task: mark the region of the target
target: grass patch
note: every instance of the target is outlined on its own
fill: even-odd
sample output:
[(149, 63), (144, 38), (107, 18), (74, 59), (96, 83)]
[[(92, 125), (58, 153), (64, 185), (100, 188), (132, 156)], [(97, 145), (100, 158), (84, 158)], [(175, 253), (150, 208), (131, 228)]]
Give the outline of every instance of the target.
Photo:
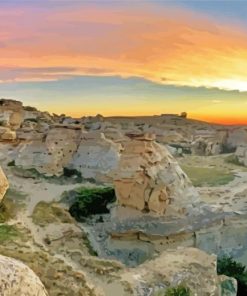
[(1, 224), (3, 225), (0, 225), (0, 243), (2, 243), (8, 241), (12, 241), (16, 239), (19, 235), (20, 234), (18, 230), (15, 227), (15, 226), (5, 224)]
[(43, 201), (40, 201), (36, 206), (33, 212), (32, 217), (33, 222), (37, 225), (41, 226), (45, 226), (51, 223), (72, 223), (74, 222), (72, 217), (71, 216), (68, 211), (67, 211), (56, 203), (47, 203)]
[(16, 218), (15, 217), (18, 211), (22, 206), (23, 204), (23, 200), (25, 197), (25, 195), (24, 194), (13, 189), (11, 189), (9, 188), (6, 193), (1, 203), (0, 204), (0, 223), (4, 223), (10, 219)]
[(15, 217), (16, 211), (13, 201), (9, 200), (11, 199), (4, 198), (0, 205), (0, 223), (3, 223), (9, 220), (10, 219)]
[(232, 154), (225, 158), (226, 163), (234, 164), (235, 165), (240, 166), (244, 166), (243, 163), (241, 163), (236, 155)]
[(231, 173), (225, 172), (222, 170), (217, 169), (213, 168), (192, 167), (189, 166), (181, 166), (184, 171), (188, 176), (192, 182), (194, 186), (199, 187), (204, 186), (208, 186), (212, 187), (222, 185), (228, 184), (230, 182), (234, 180), (234, 175)]
[(235, 261), (230, 257), (223, 257), (218, 259), (217, 266), (217, 273), (221, 275), (223, 274), (224, 275), (235, 278), (236, 279), (238, 283), (237, 296), (246, 296), (247, 294), (247, 274), (246, 267), (240, 263), (239, 263)]
[(85, 237), (83, 241), (84, 243), (84, 244), (88, 250), (88, 251), (91, 256), (98, 256), (98, 254), (93, 248), (88, 238), (89, 237)]
[(91, 215), (108, 213), (109, 211), (107, 207), (108, 204), (113, 202), (116, 200), (115, 193), (114, 189), (110, 187), (105, 187), (103, 188), (82, 188), (76, 191), (74, 197), (74, 203), (70, 207), (69, 212), (75, 219), (79, 221), (83, 221), (87, 217)]

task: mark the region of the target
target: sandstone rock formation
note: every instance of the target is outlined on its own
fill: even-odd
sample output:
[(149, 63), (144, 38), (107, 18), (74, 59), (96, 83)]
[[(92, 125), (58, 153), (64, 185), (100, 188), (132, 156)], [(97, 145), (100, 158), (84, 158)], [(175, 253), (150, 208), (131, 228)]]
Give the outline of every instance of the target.
[(116, 168), (119, 160), (120, 154), (121, 146), (112, 142), (112, 141), (105, 138), (104, 134), (96, 131), (88, 133), (82, 132), (79, 147), (74, 155), (69, 167), (78, 170), (81, 174), (83, 178), (87, 179), (92, 178), (98, 180), (106, 179), (109, 174)]
[(40, 173), (47, 175), (61, 175), (63, 172), (63, 168), (71, 161), (73, 154), (77, 149), (78, 143), (80, 136), (81, 131), (79, 127), (60, 125), (54, 125), (49, 131), (44, 141), (39, 139), (26, 143), (22, 144), (19, 148), (19, 152), (15, 162), (16, 165), (26, 169), (34, 168)]
[(227, 140), (227, 144), (229, 148), (237, 148), (238, 146), (242, 146), (247, 145), (247, 128), (245, 127), (237, 127), (233, 128), (229, 131)]
[(188, 212), (190, 208), (197, 199), (197, 195), (188, 178), (179, 166), (176, 160), (170, 154), (167, 149), (154, 141), (154, 135), (149, 134), (135, 135), (133, 134), (128, 136), (133, 140), (127, 142), (124, 150), (121, 156), (120, 162), (114, 179), (116, 195), (120, 205), (131, 207), (143, 211), (150, 211), (161, 215), (165, 214), (183, 214)]
[(0, 119), (1, 123), (13, 129), (20, 127), (21, 123), (23, 120), (24, 115), (22, 103), (18, 101), (1, 99), (0, 102)]
[[(144, 291), (149, 292), (144, 295), (155, 295), (161, 291), (164, 293), (156, 295), (165, 295), (165, 292), (168, 287), (175, 287), (181, 284), (182, 285), (190, 289), (192, 295), (209, 296), (236, 295), (237, 291), (237, 283), (235, 279), (231, 278), (218, 276), (216, 270), (216, 255), (209, 255), (199, 249), (191, 248), (186, 248), (184, 249), (172, 250), (164, 252), (159, 257), (123, 274), (122, 279), (128, 283), (134, 295), (143, 295)], [(232, 290), (232, 294), (226, 294), (222, 287), (222, 283), (227, 281), (231, 284)]]
[(223, 149), (226, 144), (227, 135), (226, 131), (212, 131), (208, 130), (210, 131), (201, 131), (197, 134), (196, 135), (194, 140), (191, 144), (191, 148), (192, 154), (204, 156), (217, 155), (223, 152)]
[(49, 296), (40, 280), (30, 268), (25, 265), (21, 262), (11, 258), (0, 255), (0, 294), (3, 296), (23, 295), (28, 296)]
[[(33, 138), (32, 141), (26, 141), (19, 145), (15, 162), (16, 166), (26, 169), (34, 168), (40, 173), (49, 176), (55, 175), (58, 176), (62, 174), (65, 167), (79, 171), (84, 179), (88, 179), (92, 178), (98, 181), (107, 179), (109, 173), (114, 169), (115, 169), (118, 163), (121, 146), (105, 138), (103, 134), (97, 131), (86, 133), (88, 132), (83, 131), (81, 126), (75, 125), (53, 125), (47, 133), (38, 132), (32, 133)], [(26, 136), (22, 134), (22, 139)]]
[(6, 192), (9, 187), (9, 184), (7, 179), (2, 169), (1, 168), (0, 166), (0, 203), (3, 198)]
[(247, 142), (246, 145), (238, 146), (237, 151), (236, 149), (235, 156), (236, 156), (239, 163), (245, 166), (247, 166)]

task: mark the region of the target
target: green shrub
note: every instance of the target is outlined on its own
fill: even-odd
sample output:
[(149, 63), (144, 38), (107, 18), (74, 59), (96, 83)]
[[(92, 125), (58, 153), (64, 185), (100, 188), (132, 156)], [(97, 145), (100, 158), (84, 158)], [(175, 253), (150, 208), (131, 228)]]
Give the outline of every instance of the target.
[(9, 166), (15, 166), (15, 160), (13, 160), (11, 161), (6, 165)]
[(18, 237), (19, 233), (15, 226), (5, 224), (1, 224), (3, 225), (0, 225), (0, 243), (2, 243), (6, 241), (11, 241), (15, 240), (16, 237)]
[(81, 177), (81, 174), (78, 170), (74, 169), (70, 169), (65, 167), (63, 170), (63, 175), (66, 177), (70, 177), (74, 176)]
[(219, 258), (218, 261), (217, 266), (217, 270), (218, 274), (222, 275), (222, 274), (236, 279), (238, 283), (238, 288), (237, 295), (240, 296), (246, 296), (247, 294), (247, 274), (246, 267), (240, 263), (239, 263), (235, 261), (230, 257), (224, 256), (226, 257)]
[(172, 287), (167, 289), (163, 289), (159, 291), (158, 291), (153, 295), (156, 296), (192, 296), (192, 295), (189, 288), (186, 287), (181, 284), (176, 287)]
[(75, 197), (75, 201), (71, 206), (69, 210), (70, 214), (78, 221), (82, 221), (87, 217), (91, 215), (98, 214), (108, 213), (109, 211), (107, 208), (107, 204), (110, 203), (114, 202), (116, 200), (115, 196), (115, 192), (113, 188), (109, 187), (106, 187), (102, 188), (83, 188), (77, 191)]

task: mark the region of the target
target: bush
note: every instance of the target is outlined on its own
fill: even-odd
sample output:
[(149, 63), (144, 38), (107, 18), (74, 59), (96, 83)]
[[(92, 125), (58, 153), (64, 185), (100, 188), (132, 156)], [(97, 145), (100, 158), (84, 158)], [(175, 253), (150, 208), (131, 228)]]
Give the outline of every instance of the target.
[(2, 243), (8, 241), (12, 241), (16, 239), (17, 236), (18, 238), (19, 233), (15, 226), (11, 225), (4, 224), (0, 225), (0, 243)]
[(114, 189), (110, 187), (105, 187), (103, 188), (83, 188), (79, 190), (76, 192), (75, 201), (71, 206), (69, 210), (70, 214), (78, 221), (82, 221), (87, 217), (91, 215), (98, 214), (108, 213), (109, 211), (106, 204), (114, 202), (116, 200), (115, 193)]
[(78, 170), (74, 169), (70, 169), (65, 167), (63, 170), (63, 175), (66, 177), (70, 177), (74, 176), (81, 177), (81, 174)]
[(218, 274), (222, 275), (222, 274), (236, 279), (238, 283), (238, 288), (237, 295), (240, 296), (246, 296), (247, 294), (247, 274), (246, 267), (240, 263), (239, 263), (235, 261), (230, 257), (226, 257), (226, 256), (219, 259), (218, 258), (217, 269)]
[(6, 165), (9, 166), (15, 166), (15, 160), (13, 160), (11, 161)]
[(163, 289), (155, 293), (154, 296), (190, 296), (192, 295), (189, 288), (186, 287), (181, 284), (176, 287), (172, 287), (165, 290), (166, 289)]

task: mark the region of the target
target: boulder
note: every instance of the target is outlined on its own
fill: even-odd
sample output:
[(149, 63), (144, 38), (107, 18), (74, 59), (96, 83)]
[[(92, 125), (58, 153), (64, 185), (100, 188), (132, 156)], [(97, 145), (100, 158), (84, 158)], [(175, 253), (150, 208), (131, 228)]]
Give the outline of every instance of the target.
[(146, 212), (152, 212), (160, 215), (167, 214), (183, 214), (188, 213), (189, 209), (198, 198), (197, 193), (186, 175), (182, 170), (175, 159), (171, 156), (166, 147), (159, 144), (154, 141), (154, 134), (133, 135), (129, 135), (131, 141), (127, 142), (121, 156), (118, 168), (115, 173), (114, 180), (116, 194), (119, 205), (131, 207)]
[(121, 145), (115, 143), (108, 139), (106, 139), (103, 133), (96, 131), (92, 132), (82, 132), (79, 146), (69, 166), (69, 168), (75, 169), (80, 172), (83, 178), (88, 179), (93, 179), (97, 181), (102, 181), (106, 180), (111, 177), (111, 173), (117, 167), (120, 156)]
[(61, 175), (63, 172), (63, 168), (68, 165), (71, 160), (73, 155), (77, 149), (78, 145), (78, 140), (80, 137), (81, 130), (72, 126), (57, 125), (52, 127), (49, 131), (47, 135), (45, 140), (37, 140), (20, 145), (18, 149), (18, 154), (15, 161), (16, 165), (26, 169), (34, 168), (40, 173), (47, 175)]
[(9, 184), (7, 179), (2, 169), (1, 168), (0, 166), (0, 202), (1, 202), (6, 192), (9, 187)]
[(38, 277), (31, 269), (21, 262), (11, 258), (0, 255), (0, 291), (2, 296), (24, 295), (27, 296), (48, 296), (48, 294), (45, 289), (45, 288)]
[(17, 101), (13, 100), (1, 99), (0, 102), (0, 121), (3, 122), (3, 121), (6, 122), (6, 125), (15, 130), (15, 129), (19, 128), (23, 120), (24, 116), (24, 112), (22, 104), (22, 102)]
[(238, 128), (233, 128), (229, 131), (227, 141), (227, 145), (228, 149), (233, 149), (239, 147), (237, 146), (242, 146), (247, 145), (247, 128), (245, 127), (236, 127)]
[(1, 140), (10, 141), (12, 141), (16, 139), (16, 131), (8, 130), (6, 130), (5, 133), (4, 132), (1, 136)]
[(227, 295), (236, 296), (237, 292), (236, 286), (237, 286), (236, 280), (226, 277), (218, 276), (216, 271), (217, 257), (214, 255), (210, 255), (196, 248), (181, 248), (181, 249), (165, 251), (157, 258), (141, 265), (132, 270), (127, 271), (122, 275), (122, 279), (130, 288), (133, 294), (131, 295), (165, 295), (166, 290), (171, 287), (176, 287), (180, 285), (190, 289), (191, 295), (210, 296), (218, 296)]
[(235, 154), (235, 155), (237, 158), (238, 163), (243, 165), (246, 166), (247, 166), (247, 143), (246, 145), (238, 146), (236, 151)]

